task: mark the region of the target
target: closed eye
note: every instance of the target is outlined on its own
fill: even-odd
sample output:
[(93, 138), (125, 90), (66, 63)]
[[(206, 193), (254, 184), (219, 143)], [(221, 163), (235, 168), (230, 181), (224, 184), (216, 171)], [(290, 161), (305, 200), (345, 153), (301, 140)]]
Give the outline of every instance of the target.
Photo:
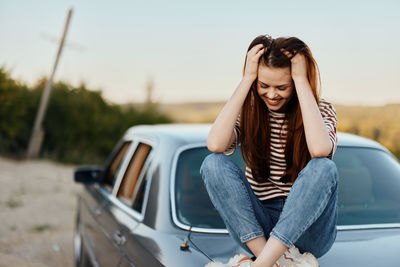
[(269, 88), (269, 85), (259, 81), (259, 86), (262, 88)]

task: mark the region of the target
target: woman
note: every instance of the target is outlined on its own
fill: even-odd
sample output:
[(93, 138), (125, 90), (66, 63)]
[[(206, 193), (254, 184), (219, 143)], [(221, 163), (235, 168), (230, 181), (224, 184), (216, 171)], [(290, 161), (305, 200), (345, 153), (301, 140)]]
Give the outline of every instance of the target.
[[(250, 266), (254, 267), (285, 266), (319, 266), (316, 257), (320, 257), (330, 249), (336, 237), (337, 199), (337, 190), (338, 178), (336, 166), (331, 160), (336, 147), (336, 116), (334, 108), (331, 104), (320, 98), (318, 93), (319, 75), (317, 65), (307, 45), (296, 37), (272, 39), (268, 36), (257, 36), (250, 45), (246, 57), (242, 80), (218, 116), (210, 131), (207, 141), (207, 147), (213, 153), (204, 160), (200, 171), (211, 200), (220, 214), (233, 238), (256, 257), (255, 262), (241, 254), (234, 257), (226, 264), (210, 262), (209, 266)], [(239, 143), (246, 166), (245, 173), (229, 159), (228, 155), (232, 154)]]

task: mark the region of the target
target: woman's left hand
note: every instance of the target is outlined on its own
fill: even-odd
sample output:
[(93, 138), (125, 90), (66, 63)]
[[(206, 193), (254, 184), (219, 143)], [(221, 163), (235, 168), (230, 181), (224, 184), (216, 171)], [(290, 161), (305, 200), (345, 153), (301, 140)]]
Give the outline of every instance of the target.
[(282, 51), (291, 61), (291, 75), (294, 82), (298, 81), (302, 79), (306, 79), (307, 81), (307, 65), (305, 56), (301, 53), (295, 53), (294, 57), (293, 54), (288, 51), (282, 49)]

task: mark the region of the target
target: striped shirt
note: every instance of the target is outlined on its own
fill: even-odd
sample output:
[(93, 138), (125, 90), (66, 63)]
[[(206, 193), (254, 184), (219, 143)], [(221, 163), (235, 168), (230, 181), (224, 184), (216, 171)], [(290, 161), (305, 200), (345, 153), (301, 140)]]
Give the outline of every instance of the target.
[[(260, 183), (253, 178), (251, 169), (246, 166), (245, 175), (255, 195), (261, 200), (265, 200), (280, 197), (287, 197), (293, 184), (291, 183), (282, 183), (280, 179), (286, 171), (286, 163), (284, 150), (285, 146), (288, 123), (285, 119), (285, 114), (270, 111), (270, 175), (266, 182)], [(323, 99), (320, 99), (319, 108), (320, 111), (331, 141), (333, 149), (329, 157), (332, 158), (337, 146), (336, 126), (337, 122), (335, 109), (333, 105)], [(240, 129), (240, 121), (238, 117), (234, 129), (236, 139), (233, 143), (224, 153), (227, 155), (232, 155), (239, 143)]]

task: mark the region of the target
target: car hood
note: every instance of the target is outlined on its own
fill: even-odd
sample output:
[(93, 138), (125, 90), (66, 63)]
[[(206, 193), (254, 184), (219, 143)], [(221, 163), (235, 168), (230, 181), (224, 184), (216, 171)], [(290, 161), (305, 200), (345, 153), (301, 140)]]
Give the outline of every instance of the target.
[(339, 231), (335, 242), (331, 249), (325, 255), (318, 259), (321, 266), (329, 267), (338, 266), (361, 266), (365, 267), (388, 266), (400, 266), (400, 229), (370, 229), (368, 230), (351, 230)]
[[(400, 266), (400, 228), (398, 229), (379, 229), (357, 230), (348, 230), (338, 231), (337, 237), (334, 244), (327, 254), (318, 259), (320, 266), (329, 267), (335, 267), (339, 266), (343, 267), (350, 266), (352, 267), (357, 266), (370, 267), (383, 266), (388, 267), (393, 266)], [(191, 238), (192, 243), (204, 254), (213, 260), (225, 262), (234, 255), (240, 253), (249, 254), (238, 245), (233, 240), (229, 235), (219, 234), (194, 234)]]
[(252, 256), (244, 250), (227, 234), (203, 234), (193, 233), (190, 239), (192, 243), (198, 249), (206, 256), (210, 259), (217, 261), (226, 262), (232, 257), (236, 254), (243, 253), (247, 255)]

